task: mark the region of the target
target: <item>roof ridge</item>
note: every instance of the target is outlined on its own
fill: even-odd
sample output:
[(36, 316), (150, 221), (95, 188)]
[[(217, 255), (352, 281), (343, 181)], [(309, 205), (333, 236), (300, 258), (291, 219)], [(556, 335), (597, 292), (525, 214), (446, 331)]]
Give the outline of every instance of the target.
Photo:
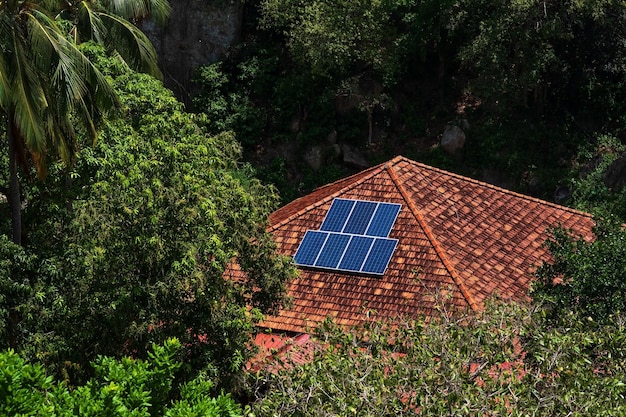
[(475, 311), (479, 309), (478, 305), (473, 298), (459, 277), (454, 267), (445, 254), (445, 252), (438, 242), (436, 238), (423, 218), (408, 193), (402, 185), (397, 175), (391, 166), (386, 164), (385, 167), (392, 180), (396, 186), (423, 230), (431, 244), (455, 283), (468, 303), (471, 309)]
[[(385, 169), (386, 164), (380, 164), (368, 169), (339, 180), (315, 190), (317, 191), (344, 181), (349, 182), (346, 186), (308, 205), (277, 223), (271, 225), (266, 231), (271, 232), (306, 212), (314, 208), (318, 207), (342, 193), (361, 184), (375, 175), (381, 172)], [(346, 181), (361, 174), (368, 171), (372, 171), (352, 182)]]
[[(346, 177), (341, 178), (334, 181), (330, 183), (323, 185), (312, 190), (312, 193), (317, 192), (322, 190), (336, 185), (342, 182), (347, 182), (354, 177), (357, 177), (362, 175), (366, 176), (370, 175), (369, 174), (368, 171), (375, 171), (387, 162), (379, 164), (373, 166), (357, 172)], [(366, 172), (368, 174), (364, 175)], [(304, 196), (300, 198), (307, 197)], [(295, 201), (298, 199), (294, 200)]]
[(392, 166), (401, 161), (416, 165), (424, 169), (437, 172), (445, 175), (449, 175), (459, 179), (465, 180), (473, 183), (482, 186), (521, 198), (525, 200), (547, 205), (557, 209), (564, 210), (576, 214), (585, 216), (593, 219), (593, 215), (589, 213), (555, 203), (535, 197), (529, 196), (525, 194), (517, 192), (466, 176), (448, 171), (419, 162), (410, 159), (403, 156), (399, 155), (388, 162), (393, 162)]

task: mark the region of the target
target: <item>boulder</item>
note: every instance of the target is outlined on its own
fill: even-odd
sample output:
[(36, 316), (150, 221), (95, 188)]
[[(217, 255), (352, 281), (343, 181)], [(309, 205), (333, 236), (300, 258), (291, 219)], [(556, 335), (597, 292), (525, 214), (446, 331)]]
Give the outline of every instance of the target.
[(332, 145), (336, 145), (337, 143), (337, 132), (336, 130), (332, 130), (327, 136), (327, 142)]
[(554, 194), (554, 201), (559, 204), (563, 203), (571, 197), (573, 193), (573, 188), (569, 185), (563, 185), (561, 184), (556, 187)]
[(335, 143), (329, 147), (329, 150), (330, 158), (334, 159), (340, 157), (342, 153), (340, 145), (339, 145)]
[(186, 104), (190, 104), (190, 96), (197, 90), (197, 85), (190, 82), (198, 66), (208, 65), (219, 60), (231, 46), (239, 41), (243, 25), (244, 1), (240, 0), (235, 0), (227, 2), (214, 2), (203, 0), (178, 0), (171, 1), (172, 11), (165, 27), (156, 26), (152, 21), (146, 20), (139, 23), (140, 29), (146, 34), (153, 44), (157, 52), (164, 77), (165, 85), (173, 91), (178, 98), (183, 100)]
[(346, 144), (341, 144), (341, 150), (343, 154), (343, 162), (347, 165), (360, 169), (368, 168), (370, 165), (360, 152), (356, 149)]
[(308, 148), (303, 157), (305, 161), (313, 170), (317, 172), (321, 168), (323, 160), (323, 153), (321, 147), (317, 146), (313, 146)]
[(440, 145), (445, 152), (451, 155), (458, 155), (463, 148), (466, 140), (466, 136), (462, 129), (455, 125), (448, 125), (445, 129), (441, 139)]
[(605, 185), (610, 189), (614, 191), (618, 191), (622, 189), (626, 184), (626, 152), (625, 152), (609, 166), (603, 176), (603, 180)]

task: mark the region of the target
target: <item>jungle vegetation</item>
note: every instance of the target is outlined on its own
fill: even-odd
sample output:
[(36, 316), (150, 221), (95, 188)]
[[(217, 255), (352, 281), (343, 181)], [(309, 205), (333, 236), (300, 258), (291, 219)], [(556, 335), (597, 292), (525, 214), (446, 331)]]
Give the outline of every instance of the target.
[[(626, 195), (618, 182), (608, 182), (605, 174), (624, 151), (626, 48), (626, 5), (610, 0), (565, 2), (512, 0), (497, 3), (480, 0), (441, 1), (391, 0), (357, 1), (301, 0), (260, 0), (247, 2), (243, 37), (221, 61), (197, 70), (198, 93), (188, 109), (161, 84), (153, 48), (132, 22), (142, 17), (165, 21), (169, 6), (163, 1), (78, 2), (0, 0), (0, 140), (5, 150), (0, 158), (0, 245), (0, 415), (185, 416), (438, 415), (623, 415), (626, 381), (624, 296)], [(554, 259), (539, 268), (529, 303), (517, 304), (494, 299), (481, 314), (409, 318), (397, 323), (373, 323), (354, 329), (338, 328), (330, 321), (316, 331), (313, 360), (300, 366), (283, 357), (280, 371), (246, 371), (256, 322), (286, 303), (285, 286), (296, 272), (288, 258), (278, 255), (266, 229), (268, 215), (281, 204), (357, 168), (344, 165), (329, 148), (328, 139), (358, 149), (371, 165), (399, 154), (484, 180), (487, 171), (513, 189), (551, 200), (556, 186), (572, 191), (565, 203), (596, 214), (596, 241), (587, 242), (556, 225), (548, 244)], [(441, 131), (452, 123), (464, 128), (469, 138), (461, 155), (448, 155), (437, 145)], [(314, 168), (298, 158), (313, 146), (323, 148), (322, 167)], [(249, 278), (245, 281), (224, 279), (224, 270), (235, 259)]]

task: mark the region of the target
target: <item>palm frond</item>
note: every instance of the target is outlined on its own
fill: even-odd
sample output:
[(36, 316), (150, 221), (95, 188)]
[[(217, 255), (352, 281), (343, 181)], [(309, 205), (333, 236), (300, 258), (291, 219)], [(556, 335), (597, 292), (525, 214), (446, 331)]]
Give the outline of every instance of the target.
[(41, 117), (42, 110), (46, 105), (46, 99), (40, 79), (36, 75), (32, 55), (28, 53), (29, 49), (24, 41), (24, 37), (16, 27), (12, 32), (12, 57), (9, 70), (10, 90), (10, 98), (7, 100), (13, 114), (15, 124), (20, 134), (25, 140), (28, 148), (37, 152), (44, 152), (46, 139)]
[(88, 90), (83, 77), (87, 71), (87, 66), (84, 61), (76, 58), (82, 55), (74, 44), (67, 40), (46, 14), (36, 11), (28, 14), (33, 17), (29, 20), (30, 45), (37, 51), (35, 62), (41, 75), (51, 84), (52, 90), (61, 94), (64, 98), (68, 108), (63, 110), (71, 111), (72, 102), (86, 94)]
[(113, 14), (121, 17), (127, 20), (137, 20), (150, 18), (159, 24), (165, 24), (171, 10), (168, 0), (102, 0), (101, 3), (107, 13)]
[(114, 49), (133, 67), (148, 73), (158, 78), (162, 76), (157, 64), (157, 55), (153, 46), (144, 33), (131, 23), (124, 19), (112, 14), (106, 13), (98, 13), (102, 20), (107, 25), (111, 39), (108, 45), (114, 45)]
[(106, 28), (98, 15), (92, 7), (91, 2), (84, 0), (77, 5), (77, 11), (79, 32), (78, 43), (88, 40), (93, 40), (98, 43), (103, 44), (105, 43), (107, 32)]
[(171, 6), (167, 0), (148, 0), (150, 3), (150, 16), (157, 24), (161, 25), (165, 25), (169, 16), (171, 12)]
[(6, 113), (9, 105), (10, 89), (10, 80), (9, 76), (10, 66), (9, 61), (11, 52), (10, 43), (11, 38), (10, 21), (6, 14), (0, 14), (0, 108)]

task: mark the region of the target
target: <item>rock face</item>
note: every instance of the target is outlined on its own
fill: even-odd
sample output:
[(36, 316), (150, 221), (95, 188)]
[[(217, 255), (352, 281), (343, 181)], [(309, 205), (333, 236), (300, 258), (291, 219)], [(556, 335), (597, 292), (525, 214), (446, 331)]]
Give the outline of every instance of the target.
[(315, 172), (319, 171), (319, 170), (322, 165), (323, 161), (322, 149), (318, 146), (313, 146), (307, 150), (304, 155), (303, 158), (306, 162)]
[(626, 186), (626, 152), (625, 152), (609, 166), (604, 174), (603, 179), (605, 185), (610, 189), (614, 191), (619, 191)]
[(458, 155), (462, 149), (464, 145), (466, 140), (466, 136), (462, 129), (455, 125), (448, 125), (445, 129), (441, 141), (441, 146), (443, 150), (449, 154), (454, 155)]
[(363, 169), (369, 167), (369, 164), (363, 155), (356, 149), (346, 144), (342, 144), (341, 148), (343, 156), (343, 162), (347, 165), (359, 169)]
[(238, 41), (241, 32), (243, 13), (243, 0), (219, 1), (195, 0), (175, 0), (170, 2), (172, 8), (172, 12), (166, 26), (162, 28), (148, 21), (140, 23), (140, 29), (145, 32), (155, 46), (160, 62), (160, 67), (163, 72), (165, 85), (172, 90), (182, 100), (188, 104), (193, 88), (191, 80), (197, 67), (215, 62), (220, 58), (228, 47)]

